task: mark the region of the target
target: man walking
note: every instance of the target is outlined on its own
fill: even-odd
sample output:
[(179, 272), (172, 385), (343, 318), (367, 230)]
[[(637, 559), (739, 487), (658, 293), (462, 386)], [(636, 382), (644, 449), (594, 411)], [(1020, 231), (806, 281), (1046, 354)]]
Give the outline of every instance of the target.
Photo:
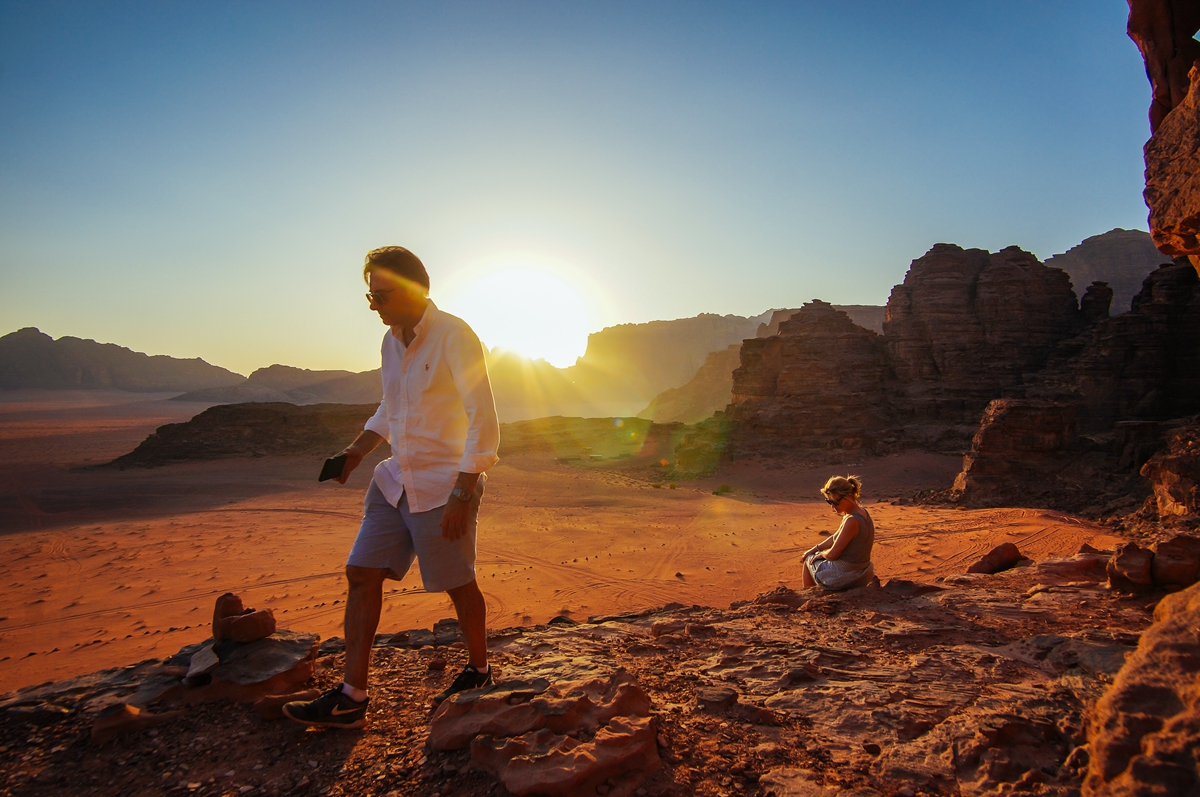
[(353, 443), (341, 452), (347, 457), (338, 481), (343, 484), (368, 453), (385, 440), (391, 444), (391, 457), (378, 464), (365, 498), (362, 524), (346, 565), (348, 589), (345, 618), (345, 682), (312, 701), (287, 703), (282, 710), (289, 718), (305, 724), (357, 728), (365, 726), (369, 658), (381, 611), (384, 579), (401, 580), (416, 557), (426, 592), (447, 592), (454, 603), (470, 663), (435, 700), (492, 682), (486, 648), (486, 607), (475, 577), (476, 523), (487, 469), (496, 464), (499, 429), (482, 346), (466, 322), (439, 310), (428, 297), (429, 277), (421, 261), (404, 247), (386, 247), (368, 252), (364, 269), (370, 307), (389, 328), (382, 343), (383, 401)]

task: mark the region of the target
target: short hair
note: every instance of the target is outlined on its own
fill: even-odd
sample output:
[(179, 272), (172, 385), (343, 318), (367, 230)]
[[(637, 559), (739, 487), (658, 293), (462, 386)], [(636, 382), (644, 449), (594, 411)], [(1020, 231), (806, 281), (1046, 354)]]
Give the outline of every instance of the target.
[(853, 475), (835, 476), (829, 478), (821, 492), (827, 495), (832, 494), (841, 497), (850, 497), (856, 501), (859, 499), (862, 484), (860, 477)]
[(428, 274), (421, 260), (409, 250), (400, 246), (387, 246), (372, 250), (367, 253), (363, 270), (364, 280), (369, 283), (371, 270), (378, 269), (383, 269), (410, 281), (420, 285), (428, 292), (430, 285)]

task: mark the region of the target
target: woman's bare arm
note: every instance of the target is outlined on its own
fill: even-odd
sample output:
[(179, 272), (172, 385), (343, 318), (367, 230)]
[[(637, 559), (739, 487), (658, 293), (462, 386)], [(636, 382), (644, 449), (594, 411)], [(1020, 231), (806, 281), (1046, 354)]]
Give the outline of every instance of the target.
[(848, 545), (856, 537), (859, 527), (859, 523), (857, 519), (852, 516), (848, 516), (843, 522), (841, 527), (833, 539), (832, 545), (824, 557), (827, 560), (837, 560)]

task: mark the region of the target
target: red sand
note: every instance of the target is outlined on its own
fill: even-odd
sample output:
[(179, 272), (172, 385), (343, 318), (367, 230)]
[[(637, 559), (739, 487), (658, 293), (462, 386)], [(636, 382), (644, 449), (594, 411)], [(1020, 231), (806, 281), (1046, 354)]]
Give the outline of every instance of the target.
[[(208, 636), (213, 599), (227, 590), (241, 594), (248, 606), (273, 608), (281, 627), (340, 636), (344, 586), (340, 571), (356, 530), (370, 462), (344, 487), (316, 482), (320, 459), (292, 457), (231, 460), (140, 470), (70, 470), (125, 454), (159, 424), (186, 420), (205, 406), (121, 393), (24, 391), (0, 395), (0, 629), (0, 692), (168, 654)], [(715, 477), (655, 488), (634, 471), (556, 462), (548, 456), (508, 457), (490, 473), (480, 529), (478, 572), (493, 628), (543, 622), (560, 612), (579, 618), (676, 602), (720, 606), (784, 584), (799, 588), (800, 553), (838, 522), (816, 491), (833, 469), (797, 470), (752, 463), (732, 465)], [(950, 510), (876, 504), (877, 499), (949, 484), (960, 458), (914, 453), (868, 460), (844, 468), (864, 477), (866, 505), (877, 523), (876, 568), (881, 577), (930, 579), (959, 572), (994, 545), (1011, 541), (1032, 558), (1074, 553), (1084, 542), (1103, 548), (1117, 541), (1094, 523), (1054, 512), (1028, 509)], [(380, 632), (427, 626), (454, 613), (445, 596), (424, 594), (415, 568), (400, 584), (389, 582)], [(720, 483), (734, 487), (726, 496), (711, 494)]]

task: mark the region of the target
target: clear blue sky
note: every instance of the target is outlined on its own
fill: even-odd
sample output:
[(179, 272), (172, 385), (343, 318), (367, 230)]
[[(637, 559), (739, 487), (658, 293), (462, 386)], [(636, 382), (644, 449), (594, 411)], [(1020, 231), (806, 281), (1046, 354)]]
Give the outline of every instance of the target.
[[(1015, 243), (1045, 258), (1112, 227), (1145, 228), (1141, 156), (1150, 92), (1139, 55), (1124, 31), (1127, 5), (1120, 0), (970, 2), (621, 3), (588, 3), (0, 3), (0, 334), (26, 325), (177, 356), (195, 356), (243, 372), (275, 362), (314, 368), (374, 368), (382, 328), (366, 310), (359, 270), (366, 249), (394, 242), (411, 247), (430, 267), (435, 301), (470, 318), (487, 345), (505, 344), (506, 324), (573, 341), (602, 325), (713, 313), (750, 315), (819, 297), (837, 303), (883, 303), (912, 260), (938, 241), (994, 249)], [(535, 309), (564, 293), (581, 297), (569, 314)], [(511, 272), (529, 281), (528, 289), (493, 290)]]

